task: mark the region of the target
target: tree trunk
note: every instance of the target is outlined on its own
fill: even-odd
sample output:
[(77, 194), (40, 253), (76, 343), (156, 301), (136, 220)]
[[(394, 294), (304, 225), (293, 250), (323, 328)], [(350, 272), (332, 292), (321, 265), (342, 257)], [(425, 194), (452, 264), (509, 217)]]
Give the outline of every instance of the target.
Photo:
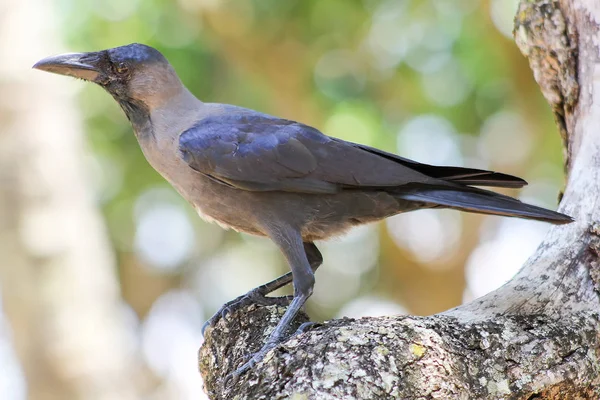
[(475, 301), (430, 317), (393, 317), (334, 320), (289, 340), (271, 351), (263, 361), (232, 385), (224, 385), (225, 377), (241, 364), (244, 356), (259, 348), (284, 311), (280, 308), (252, 306), (235, 313), (208, 330), (199, 355), (199, 367), (205, 381), (205, 388), (211, 399), (524, 399), (600, 399), (600, 300), (598, 296), (600, 285), (600, 207), (596, 206), (600, 188), (600, 6), (590, 0), (522, 0), (516, 19), (515, 34), (519, 48), (528, 57), (536, 79), (553, 109), (566, 146), (568, 182), (559, 210), (574, 217), (576, 221), (570, 225), (554, 226), (536, 252), (511, 281), (499, 289)]
[(59, 50), (59, 34), (52, 2), (45, 0), (0, 0), (0, 140), (0, 279), (3, 311), (9, 322), (14, 346), (27, 382), (28, 398), (32, 400), (77, 399), (137, 399), (142, 397), (141, 385), (148, 377), (135, 347), (134, 326), (126, 323), (116, 272), (115, 262), (101, 216), (92, 198), (83, 156), (82, 121), (76, 110), (74, 95), (63, 80), (31, 70), (32, 63)]

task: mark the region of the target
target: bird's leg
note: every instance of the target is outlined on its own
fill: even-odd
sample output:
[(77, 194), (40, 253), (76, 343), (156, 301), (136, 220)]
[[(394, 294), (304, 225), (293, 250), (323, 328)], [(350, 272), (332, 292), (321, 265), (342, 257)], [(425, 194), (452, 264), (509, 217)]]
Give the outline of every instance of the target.
[(262, 305), (287, 305), (291, 299), (291, 296), (277, 297), (266, 297), (266, 295), (292, 282), (292, 273), (289, 272), (267, 283), (257, 287), (242, 295), (224, 304), (202, 327), (203, 335), (208, 326), (214, 326), (220, 319), (224, 318), (230, 313), (237, 309), (254, 303)]
[(307, 254), (311, 253), (311, 261), (318, 266), (323, 260), (313, 243), (303, 243), (299, 233), (290, 229), (275, 231), (271, 236), (272, 240), (276, 243), (285, 256), (290, 266), (292, 272), (294, 287), (294, 297), (287, 310), (261, 349), (257, 352), (245, 363), (234, 372), (230, 377), (235, 380), (242, 374), (261, 361), (268, 352), (282, 342), (288, 336), (287, 333), (292, 322), (307, 300), (311, 295), (313, 290), (315, 279), (312, 267)]
[[(291, 296), (275, 297), (266, 297), (266, 295), (292, 282), (292, 271), (285, 274), (267, 283), (257, 287), (242, 295), (224, 304), (202, 327), (203, 335), (208, 326), (213, 326), (221, 319), (235, 310), (251, 304), (257, 304), (266, 306), (271, 305), (278, 305), (287, 306), (293, 298)], [(320, 252), (312, 242), (305, 242), (303, 245), (308, 259), (313, 272), (322, 264), (323, 259)]]
[[(316, 246), (311, 242), (304, 242), (304, 247), (308, 260), (314, 273), (317, 269), (322, 263), (323, 259), (322, 255)], [(307, 321), (300, 326), (291, 336), (294, 336), (303, 333), (307, 332), (316, 327), (322, 325), (319, 323), (311, 321)]]

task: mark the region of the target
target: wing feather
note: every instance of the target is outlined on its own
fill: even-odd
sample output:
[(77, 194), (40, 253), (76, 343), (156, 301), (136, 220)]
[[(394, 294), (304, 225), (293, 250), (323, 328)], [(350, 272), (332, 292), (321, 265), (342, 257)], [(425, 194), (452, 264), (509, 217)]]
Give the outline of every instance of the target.
[(246, 110), (211, 116), (203, 119), (179, 136), (179, 148), (184, 160), (195, 170), (216, 180), (244, 190), (259, 191), (283, 191), (321, 194), (356, 188), (378, 188), (382, 189), (416, 183), (440, 185), (465, 182), (488, 182), (517, 186), (522, 182), (517, 178), (487, 171), (450, 167), (436, 167), (418, 163), (380, 150), (328, 137), (314, 128), (299, 123)]

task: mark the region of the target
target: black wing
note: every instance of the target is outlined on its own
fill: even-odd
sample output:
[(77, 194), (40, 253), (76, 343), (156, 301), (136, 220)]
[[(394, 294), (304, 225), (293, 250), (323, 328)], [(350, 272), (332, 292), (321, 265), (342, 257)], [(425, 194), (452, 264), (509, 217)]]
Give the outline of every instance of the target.
[(372, 148), (329, 137), (311, 127), (295, 122), (248, 111), (211, 116), (200, 121), (180, 135), (179, 148), (185, 161), (194, 169), (222, 183), (246, 190), (263, 191), (282, 191), (312, 193), (335, 193), (345, 188), (372, 187), (395, 187), (413, 183), (441, 185), (445, 180), (466, 184), (482, 184), (491, 182), (498, 186), (521, 187), (525, 182), (517, 178), (487, 171), (450, 167), (436, 167), (418, 163)]

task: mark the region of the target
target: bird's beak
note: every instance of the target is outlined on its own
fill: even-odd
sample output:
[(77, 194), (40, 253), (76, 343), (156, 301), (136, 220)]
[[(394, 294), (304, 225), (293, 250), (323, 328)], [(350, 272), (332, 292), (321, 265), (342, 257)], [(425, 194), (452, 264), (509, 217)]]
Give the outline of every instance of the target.
[(81, 79), (94, 82), (101, 74), (100, 66), (101, 58), (100, 53), (71, 53), (48, 57), (41, 60), (36, 63), (33, 68), (53, 73), (70, 76)]

